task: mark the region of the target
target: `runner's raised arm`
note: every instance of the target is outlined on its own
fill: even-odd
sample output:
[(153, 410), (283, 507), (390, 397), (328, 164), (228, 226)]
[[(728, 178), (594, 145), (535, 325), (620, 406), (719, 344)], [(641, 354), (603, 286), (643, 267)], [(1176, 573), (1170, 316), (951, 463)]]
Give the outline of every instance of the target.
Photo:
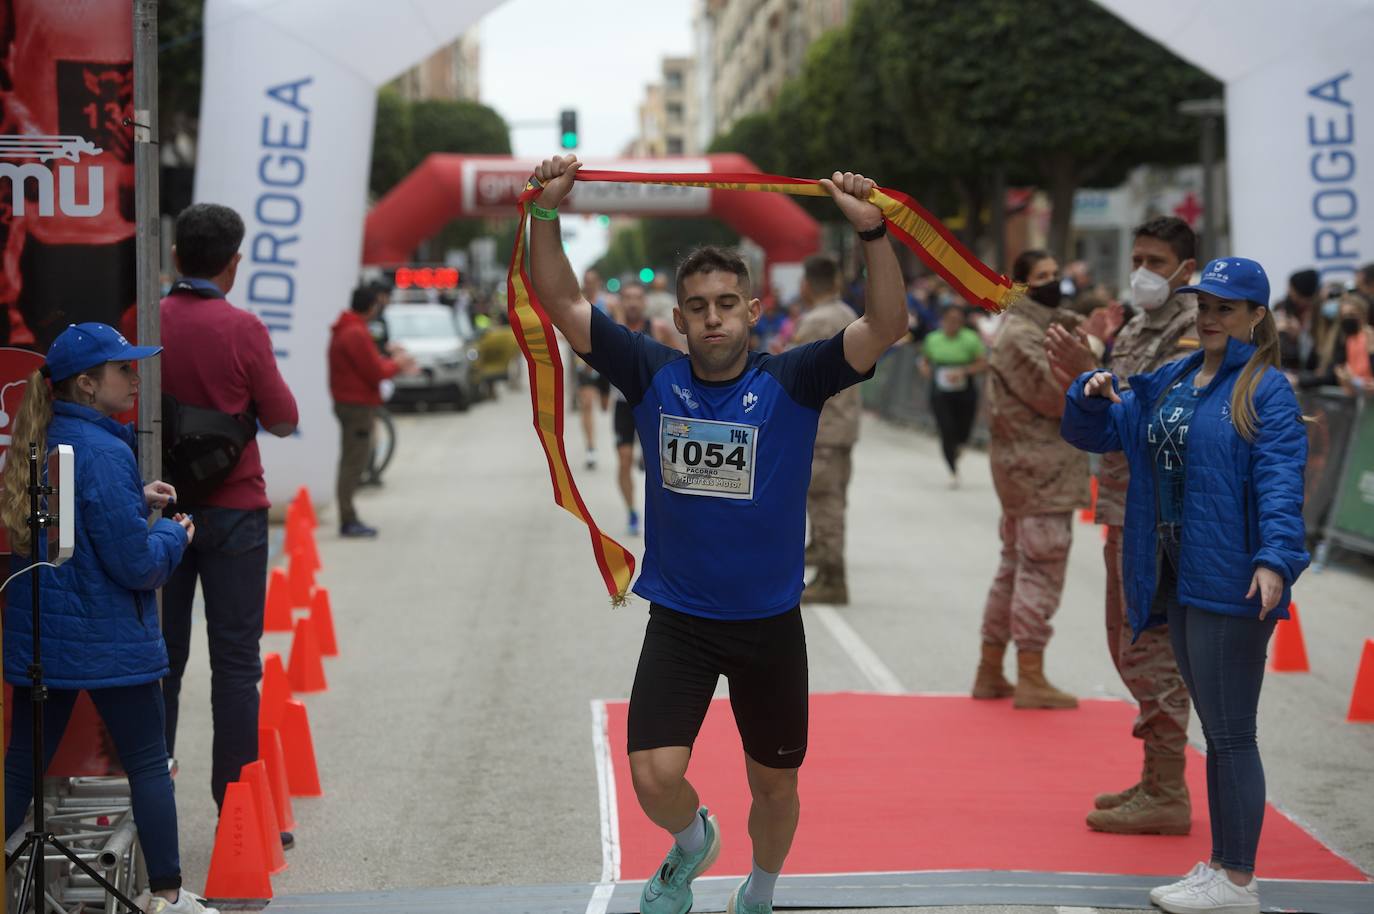
[(544, 160), (535, 170), (535, 177), (544, 188), (532, 203), (530, 224), (531, 278), (534, 289), (550, 319), (563, 334), (576, 352), (588, 352), (591, 348), (591, 305), (583, 296), (576, 276), (564, 252), (556, 209), (572, 189), (576, 172), (582, 165), (573, 155)]
[(904, 336), (908, 331), (905, 285), (897, 258), (886, 238), (885, 222), (879, 208), (867, 200), (876, 183), (860, 174), (835, 172), (832, 177), (819, 182), (829, 193), (864, 242), (863, 247), (868, 276), (865, 313), (846, 328), (844, 342), (845, 359), (854, 370), (862, 374), (872, 369), (882, 354)]

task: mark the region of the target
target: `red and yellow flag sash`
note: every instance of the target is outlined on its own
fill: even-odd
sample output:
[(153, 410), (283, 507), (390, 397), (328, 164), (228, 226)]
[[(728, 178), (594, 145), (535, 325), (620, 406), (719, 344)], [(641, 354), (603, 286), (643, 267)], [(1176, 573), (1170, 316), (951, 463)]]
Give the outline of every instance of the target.
[[(533, 290), (525, 265), (526, 206), (540, 190), (528, 184), (517, 204), (521, 228), (516, 234), (507, 281), (508, 315), (527, 364), (535, 427), (549, 467), (555, 502), (585, 524), (589, 531), (596, 561), (614, 606), (624, 604), (634, 572), (634, 555), (599, 529), (578, 491), (564, 447), (564, 371), (552, 325)], [(891, 232), (966, 300), (990, 311), (1001, 311), (1015, 302), (1025, 290), (982, 263), (935, 218), (912, 198), (899, 191), (877, 187), (869, 198), (882, 212)], [(829, 196), (816, 180), (749, 173), (641, 173), (582, 169), (575, 178), (580, 181), (653, 184), (739, 191), (766, 191), (808, 196)]]

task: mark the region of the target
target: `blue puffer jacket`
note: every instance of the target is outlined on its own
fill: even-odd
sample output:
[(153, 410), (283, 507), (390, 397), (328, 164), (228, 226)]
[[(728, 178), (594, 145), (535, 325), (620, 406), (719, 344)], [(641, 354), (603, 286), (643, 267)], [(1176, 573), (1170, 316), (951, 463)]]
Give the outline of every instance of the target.
[[(45, 681), (51, 687), (68, 689), (125, 686), (157, 681), (168, 673), (168, 657), (161, 631), (155, 594), (179, 563), (187, 542), (185, 529), (167, 518), (148, 528), (149, 513), (133, 451), (133, 431), (89, 408), (57, 400), (48, 433), (48, 447), (69, 443), (75, 451), (75, 548), (73, 557), (56, 569), (41, 568), (42, 659)], [(4, 678), (12, 684), (29, 685), (27, 670), (32, 654), (32, 573), (18, 577), (5, 590), (4, 631)], [(27, 565), (27, 558), (11, 559), (11, 573)]]
[[(1223, 365), (1199, 402), (1187, 439), (1182, 547), (1179, 559), (1178, 597), (1184, 605), (1236, 616), (1259, 617), (1260, 598), (1246, 598), (1255, 568), (1262, 565), (1280, 574), (1286, 586), (1273, 617), (1286, 618), (1293, 583), (1309, 562), (1302, 511), (1308, 439), (1292, 387), (1280, 372), (1269, 367), (1255, 389), (1254, 404), (1259, 426), (1253, 444), (1237, 434), (1230, 420), (1230, 400), (1237, 379), (1256, 347), (1233, 339), (1229, 342)], [(1200, 366), (1204, 353), (1200, 351), (1148, 374), (1132, 377), (1119, 405), (1105, 398), (1083, 396), (1083, 387), (1091, 372), (1078, 377), (1069, 390), (1060, 432), (1068, 443), (1092, 452), (1124, 451), (1130, 466), (1123, 548), (1123, 571), (1129, 616), (1135, 634), (1166, 620), (1152, 610), (1158, 571), (1156, 482), (1153, 454), (1146, 441), (1149, 416), (1174, 382)]]

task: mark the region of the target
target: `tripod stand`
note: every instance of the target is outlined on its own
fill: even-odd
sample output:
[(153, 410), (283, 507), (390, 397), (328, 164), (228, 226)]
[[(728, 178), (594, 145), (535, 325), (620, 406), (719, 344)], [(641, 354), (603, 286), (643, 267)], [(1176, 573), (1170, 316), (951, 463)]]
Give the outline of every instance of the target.
[(46, 529), (58, 518), (45, 510), (44, 498), (55, 493), (54, 486), (41, 484), (39, 455), (37, 445), (29, 442), (29, 495), (30, 569), (33, 573), (32, 590), (32, 627), (33, 651), (28, 673), (31, 681), (33, 780), (34, 805), (33, 826), (22, 843), (6, 861), (6, 871), (28, 850), (30, 855), (18, 896), (16, 914), (23, 912), (30, 897), (34, 914), (44, 914), (46, 909), (45, 852), (48, 847), (56, 849), (126, 909), (126, 914), (133, 914), (140, 909), (100, 873), (80, 858), (46, 827), (42, 785), (46, 767), (44, 731), (44, 711), (47, 695), (41, 660), (40, 576), (40, 544)]

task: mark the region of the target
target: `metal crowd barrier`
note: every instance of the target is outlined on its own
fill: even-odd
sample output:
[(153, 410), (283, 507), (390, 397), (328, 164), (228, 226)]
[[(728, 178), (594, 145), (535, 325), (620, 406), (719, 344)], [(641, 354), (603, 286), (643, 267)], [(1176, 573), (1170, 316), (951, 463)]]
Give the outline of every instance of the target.
[[(1303, 413), (1316, 420), (1309, 426), (1309, 456), (1305, 486), (1304, 518), (1313, 547), (1314, 566), (1319, 568), (1327, 562), (1332, 545), (1365, 555), (1374, 555), (1374, 410), (1365, 398), (1353, 398), (1339, 388), (1322, 388), (1299, 393)], [(873, 378), (860, 387), (864, 407), (891, 422), (935, 434), (936, 427), (929, 403), (930, 383), (918, 372), (919, 346), (905, 345), (892, 348), (879, 361)], [(988, 434), (984, 376), (979, 378), (980, 389), (979, 412), (973, 428), (971, 444), (986, 447)]]
[[(930, 407), (930, 382), (919, 373), (920, 346), (904, 345), (891, 348), (879, 361), (875, 369), (874, 377), (861, 386), (861, 395), (864, 407), (891, 422), (920, 429), (934, 434), (938, 431)], [(985, 376), (981, 375), (975, 380), (979, 387), (979, 411), (972, 430), (970, 444), (984, 448), (989, 440), (984, 390)]]

